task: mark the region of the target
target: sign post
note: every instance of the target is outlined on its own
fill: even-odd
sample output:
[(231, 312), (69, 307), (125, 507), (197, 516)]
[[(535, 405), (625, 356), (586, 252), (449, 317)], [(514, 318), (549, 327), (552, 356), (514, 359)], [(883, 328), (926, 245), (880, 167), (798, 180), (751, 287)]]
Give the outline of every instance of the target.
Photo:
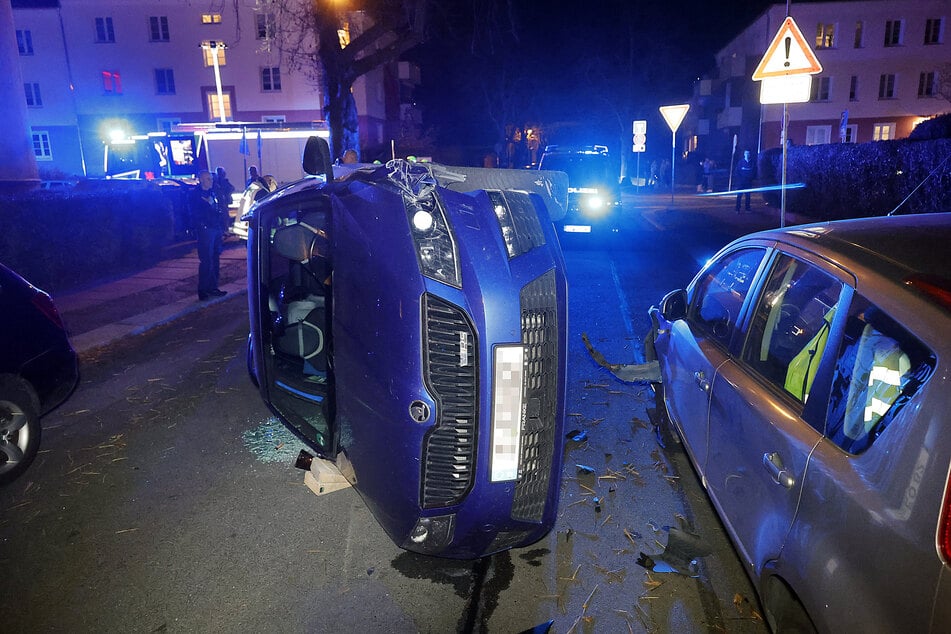
[(647, 120), (634, 120), (632, 126), (633, 140), (632, 151), (637, 155), (636, 172), (636, 176), (639, 192), (641, 187), (640, 162), (641, 155), (646, 149), (646, 138)]
[(675, 181), (675, 172), (676, 132), (689, 109), (689, 104), (683, 104), (679, 105), (663, 106), (659, 108), (661, 113), (672, 132), (672, 148), (671, 171), (671, 202), (673, 202)]
[(822, 72), (822, 67), (798, 26), (791, 16), (787, 16), (753, 74), (751, 79), (761, 82), (760, 104), (783, 104), (781, 144), (782, 144), (782, 177), (780, 227), (785, 226), (788, 107), (788, 103), (800, 103), (809, 101), (811, 86), (811, 75)]

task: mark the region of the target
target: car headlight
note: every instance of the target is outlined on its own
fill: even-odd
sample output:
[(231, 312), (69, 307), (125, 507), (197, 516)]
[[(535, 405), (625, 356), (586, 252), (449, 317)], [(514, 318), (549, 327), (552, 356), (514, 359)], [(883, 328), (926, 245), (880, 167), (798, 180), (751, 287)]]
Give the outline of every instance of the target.
[(414, 197), (403, 194), (403, 201), (421, 273), (425, 276), (461, 289), (461, 276), (456, 245), (441, 205), (434, 191), (422, 196)]

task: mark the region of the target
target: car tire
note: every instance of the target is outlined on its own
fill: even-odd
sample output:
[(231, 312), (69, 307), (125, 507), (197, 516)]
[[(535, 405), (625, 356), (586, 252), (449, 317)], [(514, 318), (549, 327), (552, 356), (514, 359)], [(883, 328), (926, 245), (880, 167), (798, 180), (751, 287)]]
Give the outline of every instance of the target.
[(5, 484), (14, 480), (27, 469), (37, 454), (41, 436), (41, 430), (38, 399), (32, 388), (24, 381), (15, 377), (0, 377), (0, 484)]
[(767, 591), (765, 595), (765, 609), (768, 623), (772, 631), (778, 634), (815, 634), (817, 630), (808, 615), (804, 607), (786, 583), (778, 577), (771, 577), (767, 582)]

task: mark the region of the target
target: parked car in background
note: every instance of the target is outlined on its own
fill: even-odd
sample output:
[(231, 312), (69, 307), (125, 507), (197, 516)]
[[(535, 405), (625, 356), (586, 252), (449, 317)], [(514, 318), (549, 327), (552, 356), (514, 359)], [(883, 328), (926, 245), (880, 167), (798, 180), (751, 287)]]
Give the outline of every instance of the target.
[(568, 214), (556, 224), (563, 231), (573, 233), (585, 233), (611, 231), (617, 230), (621, 199), (619, 178), (620, 168), (606, 146), (598, 145), (579, 147), (547, 145), (539, 162), (538, 170), (565, 172), (568, 176)]
[(55, 306), (48, 294), (35, 287), (8, 268), (0, 264), (0, 484), (8, 483), (23, 473), (36, 456), (41, 436), (40, 417), (64, 401), (78, 382), (77, 356), (70, 343), (65, 327)]
[(383, 166), (359, 166), (334, 180), (325, 141), (315, 139), (305, 156), (319, 155), (305, 171), (316, 175), (275, 191), (251, 208), (248, 242), (250, 325), (249, 369), (267, 405), (323, 458), (333, 461), (362, 496), (393, 542), (405, 549), (444, 557), (475, 558), (536, 541), (549, 532), (557, 515), (564, 436), (567, 341), (567, 290), (563, 259), (549, 214), (562, 213), (551, 192), (566, 189), (563, 175), (523, 171), (448, 167), (395, 160)]
[(951, 261), (946, 255), (951, 236), (951, 216), (943, 213), (853, 220), (801, 226), (749, 235), (725, 246), (685, 289), (671, 292), (651, 312), (653, 332), (649, 339), (661, 367), (662, 383), (656, 384), (659, 411), (666, 413), (724, 523), (760, 595), (769, 622), (775, 631), (870, 632), (951, 632), (951, 494), (949, 490), (951, 401)]

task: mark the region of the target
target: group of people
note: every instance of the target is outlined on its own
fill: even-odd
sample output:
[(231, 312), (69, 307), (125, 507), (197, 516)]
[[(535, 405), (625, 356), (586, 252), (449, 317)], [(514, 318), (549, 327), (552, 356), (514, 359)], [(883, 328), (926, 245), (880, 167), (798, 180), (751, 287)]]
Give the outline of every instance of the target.
[[(219, 286), (220, 256), (223, 246), (224, 236), (233, 221), (229, 213), (229, 208), (235, 188), (228, 178), (226, 171), (223, 167), (218, 167), (213, 175), (209, 170), (202, 170), (198, 175), (198, 185), (189, 192), (188, 207), (193, 231), (196, 238), (199, 259), (198, 284), (197, 292), (200, 301), (227, 295)], [(266, 179), (259, 174), (256, 166), (251, 166), (245, 188), (257, 183), (263, 189), (273, 190)]]

